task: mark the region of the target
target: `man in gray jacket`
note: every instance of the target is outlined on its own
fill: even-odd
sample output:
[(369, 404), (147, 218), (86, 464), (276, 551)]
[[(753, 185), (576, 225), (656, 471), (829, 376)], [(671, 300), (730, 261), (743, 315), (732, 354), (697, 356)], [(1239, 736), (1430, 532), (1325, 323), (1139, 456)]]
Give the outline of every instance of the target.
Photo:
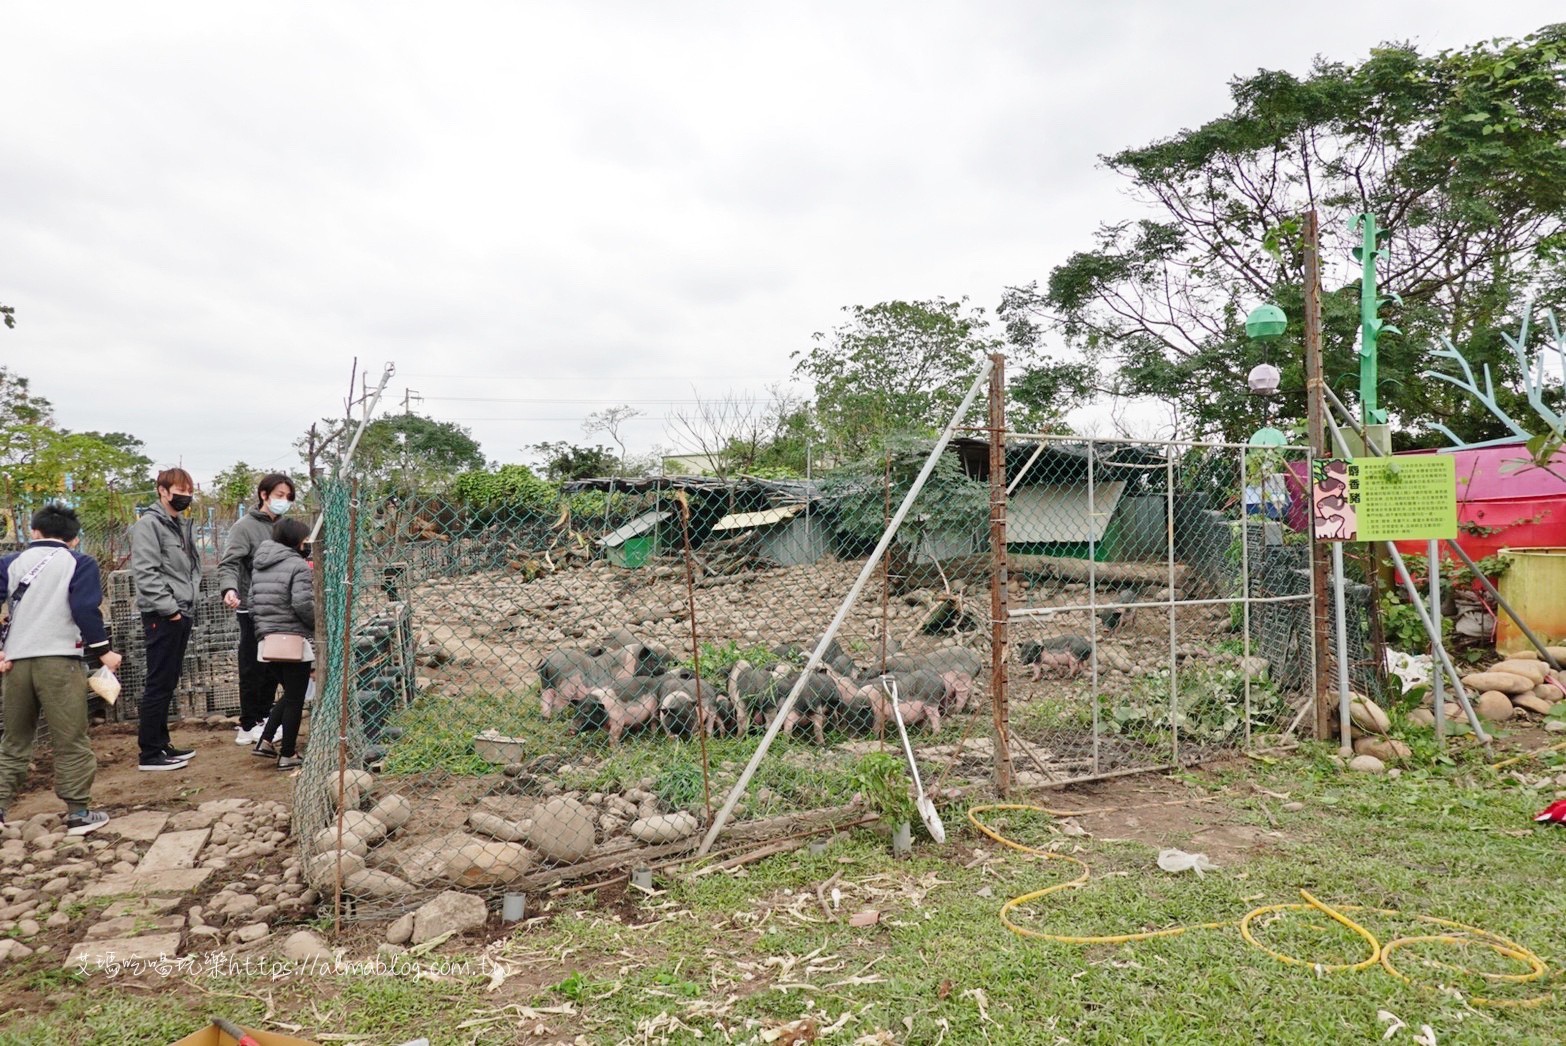
[(101, 611), (102, 595), (100, 571), (96, 560), (76, 550), (81, 526), (74, 510), (51, 503), (34, 514), (31, 521), (32, 541), (23, 551), (0, 558), (0, 597), (10, 612), (0, 640), (0, 677), (3, 682), (5, 733), (0, 742), (0, 824), (4, 823), (4, 810), (26, 777), (41, 713), (47, 720), (54, 765), (55, 791), (67, 806), (66, 823), (68, 835), (84, 835), (109, 821), (107, 813), (88, 809), (96, 764), (87, 733), (87, 686), (83, 658), (116, 670), (121, 656), (112, 651)]
[(239, 630), (237, 659), (241, 714), (235, 744), (252, 745), (261, 740), (262, 730), (275, 701), (278, 683), (265, 664), (257, 660), (258, 639), (250, 610), (250, 596), (255, 553), (262, 543), (271, 539), (273, 527), (290, 509), (295, 499), (294, 486), (286, 474), (272, 473), (262, 477), (257, 486), (257, 504), (230, 529), (219, 564), (219, 584), (225, 606), (235, 611)]
[(144, 631), (146, 652), (146, 683), (139, 710), (140, 771), (182, 770), (195, 751), (174, 747), (168, 731), (169, 711), (193, 625), (201, 571), (191, 523), (180, 516), (191, 504), (194, 486), (192, 478), (182, 467), (160, 471), (156, 481), (159, 500), (139, 517), (131, 531), (131, 564)]

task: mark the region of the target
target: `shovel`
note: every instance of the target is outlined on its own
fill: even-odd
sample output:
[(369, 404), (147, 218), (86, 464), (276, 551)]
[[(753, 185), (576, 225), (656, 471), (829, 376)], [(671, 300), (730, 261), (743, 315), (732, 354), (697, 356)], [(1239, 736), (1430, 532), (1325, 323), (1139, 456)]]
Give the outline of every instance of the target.
[(894, 678), (890, 683), (890, 695), (894, 715), (916, 787), (916, 807), (926, 828), (934, 841), (938, 844), (943, 844), (946, 838), (943, 824), (932, 800), (925, 794), (914, 754), (899, 707), (897, 685)]

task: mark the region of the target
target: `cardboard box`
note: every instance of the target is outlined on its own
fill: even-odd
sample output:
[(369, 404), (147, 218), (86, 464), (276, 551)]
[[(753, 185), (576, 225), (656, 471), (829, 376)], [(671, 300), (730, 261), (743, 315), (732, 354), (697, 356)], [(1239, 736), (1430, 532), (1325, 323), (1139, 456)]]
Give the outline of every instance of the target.
[[(215, 1025), (209, 1025), (170, 1044), (170, 1046), (235, 1046), (236, 1040), (221, 1031)], [(263, 1046), (321, 1046), (318, 1043), (281, 1034), (252, 1029), (241, 1025), (240, 1027)]]

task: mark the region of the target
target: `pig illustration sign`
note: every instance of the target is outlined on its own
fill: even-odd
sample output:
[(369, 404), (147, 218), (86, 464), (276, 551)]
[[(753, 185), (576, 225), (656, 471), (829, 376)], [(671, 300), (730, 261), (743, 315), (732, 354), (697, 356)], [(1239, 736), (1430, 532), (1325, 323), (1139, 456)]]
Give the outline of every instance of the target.
[(1370, 542), (1456, 538), (1457, 522), (1455, 460), (1448, 455), (1429, 455), (1314, 460), (1312, 464), (1312, 505), (1314, 532), (1318, 540)]

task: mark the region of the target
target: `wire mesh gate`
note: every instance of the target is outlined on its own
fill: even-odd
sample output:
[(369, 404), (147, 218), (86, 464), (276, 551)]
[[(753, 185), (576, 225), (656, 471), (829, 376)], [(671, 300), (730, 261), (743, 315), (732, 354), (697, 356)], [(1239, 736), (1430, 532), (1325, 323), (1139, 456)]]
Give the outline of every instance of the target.
[(1009, 690), (1009, 721), (1020, 784), (1056, 782), (1197, 761), (1277, 741), (1299, 724), (1315, 679), (1309, 523), (1303, 480), (1308, 474), (1308, 453), (1302, 449), (1017, 435), (1007, 437), (1007, 522), (1009, 634), (1014, 663)]

